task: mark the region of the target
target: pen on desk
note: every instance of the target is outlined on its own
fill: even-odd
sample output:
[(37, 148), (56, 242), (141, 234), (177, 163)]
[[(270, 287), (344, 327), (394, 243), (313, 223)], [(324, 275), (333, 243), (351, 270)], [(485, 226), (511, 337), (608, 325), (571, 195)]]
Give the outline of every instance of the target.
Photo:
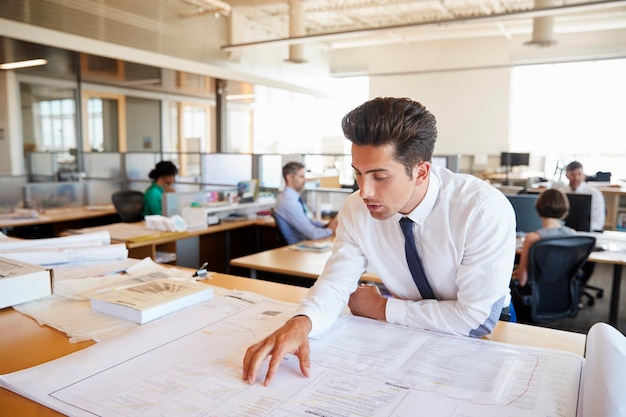
[(206, 267), (208, 266), (208, 262), (204, 262), (194, 273), (192, 277), (198, 277), (202, 278), (206, 277), (207, 273)]

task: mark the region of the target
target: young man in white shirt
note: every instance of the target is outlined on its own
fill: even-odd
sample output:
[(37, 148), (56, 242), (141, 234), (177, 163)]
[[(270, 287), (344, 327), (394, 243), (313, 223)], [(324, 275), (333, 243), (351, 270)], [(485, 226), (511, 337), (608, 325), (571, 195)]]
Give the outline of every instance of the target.
[[(331, 327), (347, 303), (353, 314), (397, 324), (455, 334), (478, 337), (490, 333), (503, 312), (507, 312), (510, 302), (509, 284), (515, 255), (515, 216), (511, 205), (501, 192), (473, 176), (453, 173), (445, 169), (432, 167), (430, 163), (437, 134), (435, 117), (420, 104), (409, 99), (379, 98), (367, 102), (347, 114), (342, 121), (343, 134), (352, 142), (352, 163), (360, 189), (348, 198), (339, 213), (333, 252), (322, 273), (301, 303), (295, 316), (262, 341), (248, 348), (243, 363), (243, 379), (253, 384), (263, 360), (271, 356), (264, 384), (270, 383), (284, 356), (291, 353), (299, 358), (301, 373), (309, 375), (309, 337), (317, 337)], [(408, 235), (414, 238), (425, 276), (430, 288), (422, 294), (423, 286), (418, 289), (405, 250), (405, 238), (399, 221), (406, 217), (410, 219)], [(359, 286), (359, 278), (366, 268), (376, 272), (393, 297), (386, 298), (373, 286)]]

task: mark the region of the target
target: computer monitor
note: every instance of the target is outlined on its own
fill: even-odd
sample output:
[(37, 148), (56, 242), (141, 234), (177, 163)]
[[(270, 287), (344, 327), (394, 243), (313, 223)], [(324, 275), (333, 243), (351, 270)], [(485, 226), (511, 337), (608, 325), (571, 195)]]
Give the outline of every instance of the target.
[(248, 203), (256, 201), (258, 194), (259, 185), (258, 183), (258, 179), (250, 179), (252, 180), (242, 181), (238, 182), (237, 186), (239, 201), (241, 203)]
[(568, 216), (564, 219), (564, 223), (566, 226), (578, 231), (591, 232), (591, 201), (592, 197), (591, 194), (567, 193), (568, 201), (569, 199), (570, 208)]
[(518, 166), (529, 166), (529, 161), (530, 153), (519, 153), (501, 152), (501, 166), (509, 167)]
[(527, 233), (541, 228), (542, 226), (541, 220), (535, 209), (535, 203), (538, 197), (538, 194), (507, 194), (506, 196), (510, 202), (514, 209), (516, 218), (516, 232), (520, 232)]

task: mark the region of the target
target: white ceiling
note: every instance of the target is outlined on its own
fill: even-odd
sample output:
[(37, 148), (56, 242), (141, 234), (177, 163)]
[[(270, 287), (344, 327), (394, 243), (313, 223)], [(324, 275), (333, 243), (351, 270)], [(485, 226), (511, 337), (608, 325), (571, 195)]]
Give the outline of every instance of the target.
[[(442, 39), (495, 36), (511, 37), (520, 34), (532, 34), (533, 29), (533, 18), (542, 15), (551, 20), (550, 25), (554, 25), (554, 33), (582, 32), (626, 28), (626, 0), (594, 1), (576, 0), (331, 0), (180, 0), (186, 15), (207, 14), (229, 18), (255, 29), (256, 38), (224, 46), (226, 50), (255, 47), (266, 44), (288, 44), (312, 42), (321, 43), (331, 49), (337, 49), (377, 45), (409, 43)], [(231, 30), (236, 32), (243, 29), (234, 24)]]

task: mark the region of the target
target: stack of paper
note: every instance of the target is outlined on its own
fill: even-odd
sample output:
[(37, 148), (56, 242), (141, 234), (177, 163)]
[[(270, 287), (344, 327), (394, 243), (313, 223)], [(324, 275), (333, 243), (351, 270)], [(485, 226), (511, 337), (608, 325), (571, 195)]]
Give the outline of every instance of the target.
[(0, 256), (24, 262), (34, 263), (40, 265), (54, 265), (77, 262), (96, 261), (108, 261), (125, 259), (129, 255), (125, 244), (111, 244), (111, 238), (107, 231), (100, 232), (45, 239), (24, 239), (10, 238), (3, 235), (0, 241)]

